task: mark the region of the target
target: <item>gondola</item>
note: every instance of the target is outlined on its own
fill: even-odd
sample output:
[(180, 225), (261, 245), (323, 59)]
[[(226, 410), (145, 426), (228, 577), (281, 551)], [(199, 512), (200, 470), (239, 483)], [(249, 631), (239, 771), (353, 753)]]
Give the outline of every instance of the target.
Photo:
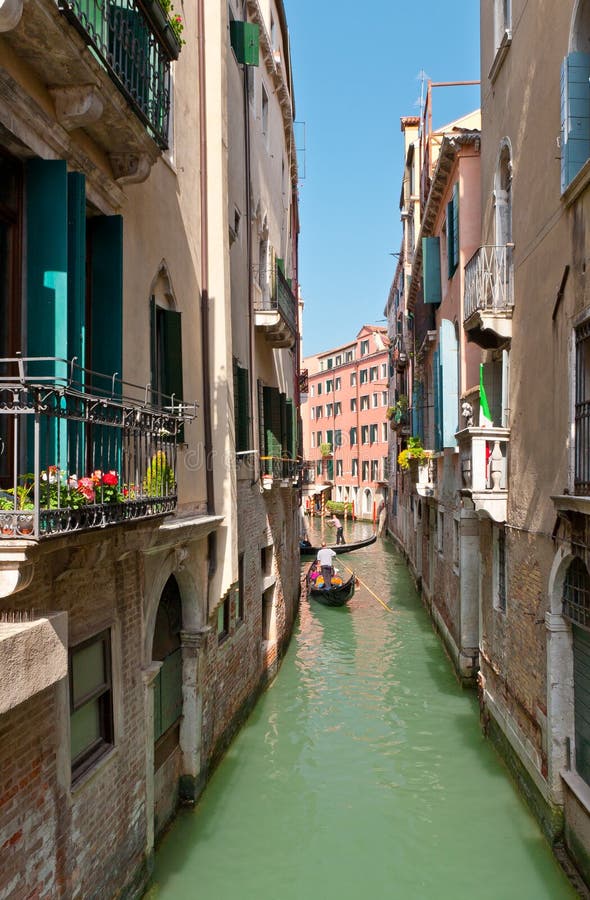
[[(343, 581), (337, 574), (332, 577), (332, 587), (327, 590), (319, 586), (310, 579), (308, 574), (308, 593), (315, 600), (326, 606), (335, 607), (340, 607), (345, 605), (354, 594), (356, 579), (354, 572), (347, 581)], [(320, 575), (318, 581), (323, 584), (323, 580)]]
[[(377, 535), (375, 533), (367, 539), (360, 541), (342, 544), (336, 544), (328, 545), (328, 547), (338, 554), (344, 553), (348, 553), (353, 551), (373, 544), (376, 540)], [(300, 542), (300, 556), (307, 556), (316, 555), (321, 548), (320, 546), (313, 546), (304, 542)]]

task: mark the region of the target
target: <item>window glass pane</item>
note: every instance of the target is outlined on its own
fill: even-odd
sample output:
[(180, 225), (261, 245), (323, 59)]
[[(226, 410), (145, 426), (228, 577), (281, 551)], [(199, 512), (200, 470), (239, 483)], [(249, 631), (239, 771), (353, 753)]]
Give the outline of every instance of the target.
[(91, 747), (101, 737), (100, 726), (100, 697), (95, 700), (89, 702), (72, 714), (70, 719), (71, 737), (71, 757), (73, 761), (84, 751)]
[(73, 700), (75, 705), (84, 697), (90, 694), (106, 682), (106, 677), (104, 661), (104, 643), (102, 640), (91, 644), (73, 654), (72, 660), (73, 680)]

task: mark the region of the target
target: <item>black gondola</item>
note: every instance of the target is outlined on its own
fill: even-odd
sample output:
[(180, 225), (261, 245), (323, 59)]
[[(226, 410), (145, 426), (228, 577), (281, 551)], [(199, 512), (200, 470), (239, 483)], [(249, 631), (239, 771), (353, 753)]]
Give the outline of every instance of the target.
[[(333, 576), (331, 589), (327, 589), (317, 586), (315, 582), (309, 578), (309, 574), (313, 567), (313, 563), (308, 573), (308, 590), (309, 595), (319, 602), (326, 606), (335, 607), (340, 607), (345, 605), (354, 594), (356, 579), (353, 573), (348, 580), (344, 581), (338, 576)], [(321, 576), (318, 580), (322, 581)]]
[[(373, 535), (367, 539), (360, 541), (342, 544), (336, 544), (328, 545), (328, 548), (333, 550), (336, 554), (347, 553), (371, 545), (376, 541), (376, 534)], [(312, 545), (302, 541), (300, 544), (300, 556), (306, 556), (317, 555), (321, 547)]]

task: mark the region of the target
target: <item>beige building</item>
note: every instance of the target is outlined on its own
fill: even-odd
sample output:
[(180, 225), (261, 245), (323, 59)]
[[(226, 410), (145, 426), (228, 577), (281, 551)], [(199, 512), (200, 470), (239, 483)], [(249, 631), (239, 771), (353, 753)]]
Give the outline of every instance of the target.
[[(279, 310), (295, 308), (297, 219), (288, 38), (282, 5), (233, 11), (238, 24), (230, 24), (227, 7), (197, 1), (170, 22), (159, 4), (125, 0), (115, 6), (83, 0), (4, 0), (0, 5), (0, 672), (0, 895), (68, 897), (140, 892), (149, 875), (154, 842), (182, 799), (193, 801), (275, 665), (293, 622), (299, 592), (291, 544), (297, 498), (292, 461), (285, 459), (296, 438), (297, 315), (284, 325)], [(257, 102), (278, 138), (258, 134), (252, 158), (260, 181), (249, 194), (240, 183), (248, 148), (233, 141), (245, 95), (235, 96), (246, 71), (235, 55), (260, 47)], [(254, 279), (239, 273), (238, 250), (264, 228), (283, 267), (264, 296), (260, 321), (256, 318)], [(233, 416), (249, 408), (248, 449), (256, 452), (246, 475), (235, 457), (243, 435)], [(259, 522), (251, 545), (238, 540), (238, 525), (250, 520), (239, 498), (246, 492)], [(239, 366), (252, 352), (249, 404), (244, 407)], [(291, 400), (292, 442), (283, 448), (282, 414)], [(242, 197), (260, 197), (261, 225)], [(270, 401), (266, 418), (267, 386), (286, 398)], [(261, 475), (275, 476), (267, 491)]]

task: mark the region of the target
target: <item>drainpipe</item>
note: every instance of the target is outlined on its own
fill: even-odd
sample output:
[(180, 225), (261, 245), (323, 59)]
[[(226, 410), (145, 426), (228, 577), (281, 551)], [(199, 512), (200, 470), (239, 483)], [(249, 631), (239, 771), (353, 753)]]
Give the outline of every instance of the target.
[[(252, 431), (252, 448), (256, 450), (257, 437), (254, 426), (257, 395), (257, 385), (254, 376), (254, 370), (253, 291), (252, 278), (253, 270), (252, 247), (252, 214), (251, 191), (251, 136), (248, 92), (250, 75), (248, 67), (244, 64), (243, 91), (244, 119), (244, 148), (246, 203), (248, 288), (247, 289), (248, 311), (248, 362), (250, 374), (249, 382), (251, 415), (250, 420)], [(251, 486), (257, 482), (260, 476), (260, 472), (255, 455)], [(259, 448), (262, 455), (264, 448)]]
[[(206, 471), (207, 510), (210, 515), (215, 514), (215, 503), (212, 461), (211, 375), (209, 308), (209, 278), (208, 255), (209, 248), (208, 215), (207, 123), (204, 0), (197, 0), (198, 80), (200, 163), (200, 186), (201, 200), (200, 205), (201, 223), (201, 317), (204, 407), (203, 411), (204, 433), (204, 452)], [(217, 536), (215, 532), (211, 532), (208, 539), (209, 573), (210, 578), (215, 572), (217, 567)]]

